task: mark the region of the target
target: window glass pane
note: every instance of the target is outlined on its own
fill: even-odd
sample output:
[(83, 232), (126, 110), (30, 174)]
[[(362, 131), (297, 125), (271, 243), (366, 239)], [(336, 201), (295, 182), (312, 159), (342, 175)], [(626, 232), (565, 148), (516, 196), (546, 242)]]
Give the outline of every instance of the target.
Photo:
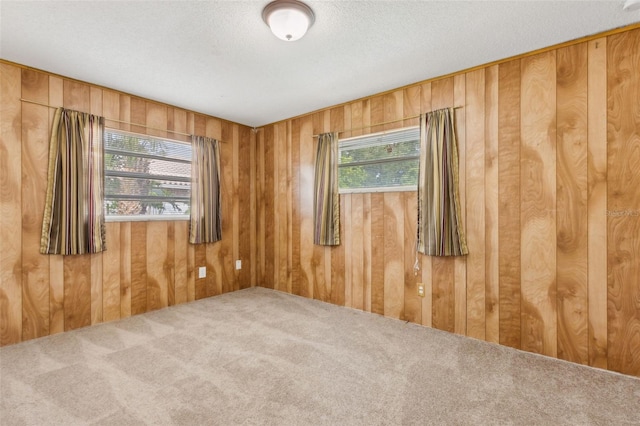
[(340, 190), (354, 190), (402, 187), (417, 187), (420, 148), (419, 135), (419, 128), (408, 128), (389, 132), (352, 138), (340, 142), (339, 151), (339, 166), (338, 170)]
[(188, 216), (190, 199), (191, 148), (190, 144), (123, 132), (107, 130), (105, 134), (105, 208), (107, 216), (171, 215)]
[(343, 166), (339, 168), (339, 188), (373, 188), (403, 186), (414, 186), (417, 184), (418, 170), (418, 159), (409, 159), (390, 162), (378, 163), (363, 165)]

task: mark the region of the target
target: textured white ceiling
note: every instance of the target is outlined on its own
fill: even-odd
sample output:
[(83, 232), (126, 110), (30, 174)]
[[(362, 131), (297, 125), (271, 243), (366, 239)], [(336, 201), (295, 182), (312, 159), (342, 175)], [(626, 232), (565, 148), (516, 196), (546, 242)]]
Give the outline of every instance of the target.
[(315, 23), (303, 40), (289, 43), (276, 39), (261, 19), (261, 12), (268, 0), (242, 1), (56, 1), (41, 2), (1, 0), (0, 5), (0, 58), (248, 125), (258, 126), (445, 74), (640, 21), (640, 11), (622, 11), (622, 0), (578, 1), (329, 1), (307, 0), (317, 16)]

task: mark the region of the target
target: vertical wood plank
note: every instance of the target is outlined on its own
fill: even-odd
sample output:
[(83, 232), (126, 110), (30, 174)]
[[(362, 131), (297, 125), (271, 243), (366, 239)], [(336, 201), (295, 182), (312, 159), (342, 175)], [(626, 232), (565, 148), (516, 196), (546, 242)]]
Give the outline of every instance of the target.
[(146, 246), (147, 250), (146, 255), (146, 312), (168, 306), (168, 282), (165, 269), (168, 249), (167, 244), (167, 239), (168, 227), (166, 221), (150, 221), (146, 223)]
[(404, 249), (404, 306), (402, 319), (415, 323), (420, 324), (422, 313), (421, 309), (422, 305), (421, 297), (417, 293), (417, 280), (414, 269), (414, 264), (417, 258), (415, 242), (417, 230), (417, 196), (415, 192), (402, 192), (402, 208), (404, 216), (404, 233), (403, 237)]
[[(187, 292), (187, 301), (194, 301), (196, 298), (196, 278), (197, 274), (196, 267), (195, 245), (191, 244), (187, 244), (187, 282), (186, 286)], [(189, 112), (186, 116), (186, 133), (197, 134), (204, 134), (202, 133), (196, 133), (201, 131), (201, 129), (196, 128), (195, 117), (194, 113)], [(187, 228), (187, 242), (189, 237), (189, 228)]]
[(207, 261), (211, 262), (209, 248), (215, 248), (214, 252), (217, 257), (213, 262), (216, 266), (215, 275), (216, 278), (214, 294), (220, 294), (233, 291), (234, 273), (233, 245), (234, 235), (234, 220), (233, 213), (234, 193), (233, 160), (234, 144), (236, 141), (234, 129), (235, 125), (226, 121), (221, 123), (221, 132), (218, 134), (213, 134), (215, 138), (228, 142), (222, 144), (222, 148), (220, 151), (221, 163), (222, 196), (224, 201), (222, 207), (223, 221), (222, 225), (223, 239), (219, 243), (207, 245)]
[(521, 330), (520, 249), (521, 245), (520, 222), (520, 78), (520, 59), (500, 64), (499, 75), (499, 88), (498, 111), (499, 129), (498, 133), (499, 153), (498, 161), (499, 171), (499, 239), (498, 246), (500, 291), (499, 289), (500, 344), (516, 348), (521, 348)]
[(293, 119), (291, 122), (291, 169), (292, 219), (291, 229), (292, 235), (290, 243), (292, 254), (292, 265), (291, 279), (292, 285), (291, 294), (301, 295), (301, 227), (300, 204), (301, 191), (300, 180), (300, 152), (301, 146), (300, 119)]
[(175, 304), (180, 304), (188, 301), (188, 251), (189, 225), (188, 221), (178, 221), (175, 224), (174, 246), (175, 244), (174, 256), (175, 274), (174, 278), (175, 284)]
[(557, 353), (556, 284), (556, 125), (556, 51), (551, 51), (522, 59), (521, 96), (521, 234), (522, 247), (521, 253), (522, 311), (522, 349), (555, 357)]
[(466, 143), (466, 172), (467, 176), (466, 190), (467, 241), (469, 252), (467, 259), (467, 335), (475, 338), (484, 340), (486, 331), (485, 318), (485, 281), (486, 277), (485, 212), (485, 74), (485, 70), (481, 69), (467, 73), (466, 78)]
[(21, 145), (22, 126), (21, 109), (21, 70), (13, 65), (0, 63), (0, 162), (0, 218), (0, 292), (0, 346), (21, 342), (22, 338), (22, 247), (21, 228), (22, 184), (21, 161), (22, 152)]
[(640, 29), (609, 36), (607, 44), (608, 88), (607, 113), (608, 123), (607, 130), (608, 152), (607, 172), (608, 258), (608, 369), (631, 375), (640, 375), (640, 317), (638, 313), (638, 301), (640, 297), (640, 193), (640, 155), (640, 133), (640, 106), (637, 101), (640, 94), (640, 76), (637, 71), (640, 66)]
[[(50, 317), (49, 332), (51, 334), (59, 333), (64, 331), (64, 261), (63, 256), (55, 255), (49, 256), (49, 313)], [(63, 96), (64, 91), (63, 84), (63, 79), (59, 77), (49, 76), (49, 105), (54, 106), (59, 106), (63, 105)], [(55, 113), (55, 109), (49, 108), (49, 121), (48, 128), (51, 129)]]
[(131, 222), (124, 222), (120, 224), (120, 309), (120, 317), (125, 318), (131, 316), (132, 312), (132, 290), (131, 292), (132, 282), (131, 231)]
[(372, 211), (371, 194), (369, 193), (363, 195), (363, 300), (363, 309), (367, 312), (372, 312), (372, 261), (373, 263), (372, 250), (373, 235), (372, 228)]
[(485, 206), (485, 338), (487, 342), (499, 343), (499, 239), (498, 235), (499, 221), (498, 188), (499, 184), (498, 117), (498, 82), (499, 72), (498, 65), (485, 68), (485, 75)]
[[(42, 225), (42, 214), (44, 210), (47, 180), (47, 170), (42, 164), (48, 164), (49, 132), (49, 110), (45, 107), (24, 102), (22, 106), (22, 176), (21, 180), (22, 204), (22, 341), (48, 335), (50, 318), (49, 307), (49, 257), (39, 254)], [(47, 74), (23, 68), (21, 77), (22, 89), (22, 97), (39, 102), (47, 102), (49, 93)]]
[(404, 317), (404, 246), (403, 242), (404, 236), (404, 215), (402, 211), (403, 201), (402, 193), (398, 192), (385, 192), (383, 198), (384, 230), (383, 236), (384, 240), (383, 250), (384, 262), (383, 260), (384, 274), (383, 307), (385, 316), (393, 318), (399, 319)]
[[(404, 314), (404, 319), (408, 321), (420, 324), (422, 315), (422, 301), (417, 292), (417, 282), (422, 280), (416, 276), (417, 271), (414, 271), (414, 264), (417, 258), (415, 245), (417, 221), (417, 197), (415, 193), (409, 192), (403, 194), (404, 226)], [(403, 103), (402, 116), (407, 117), (415, 116), (420, 114), (421, 104), (421, 87), (417, 85), (403, 89)], [(402, 123), (403, 127), (414, 126), (419, 125), (419, 118), (405, 119)]]
[[(420, 255), (419, 260), (421, 267), (421, 280), (425, 287), (425, 297), (422, 298), (422, 325), (432, 327), (433, 323), (433, 264), (431, 256)], [(432, 111), (432, 83), (425, 83), (421, 85), (421, 113), (426, 113)]]
[(148, 308), (147, 287), (147, 225), (152, 222), (130, 222), (131, 229), (130, 240), (131, 252), (130, 256), (131, 260), (131, 315), (135, 315), (146, 312)]
[(108, 246), (102, 257), (103, 273), (102, 285), (103, 321), (110, 321), (120, 319), (121, 315), (120, 276), (121, 272), (120, 243), (121, 239), (120, 232), (120, 222), (107, 222), (105, 228)]
[(300, 196), (299, 201), (300, 225), (300, 295), (309, 298), (313, 298), (313, 266), (312, 262), (313, 250), (313, 187), (314, 171), (313, 154), (316, 142), (313, 136), (313, 122), (312, 117), (308, 116), (300, 119), (300, 167), (299, 171), (300, 181)]
[[(171, 221), (167, 223), (166, 247), (167, 247), (166, 254), (163, 264), (163, 270), (167, 286), (166, 295), (167, 305), (163, 305), (163, 307), (168, 306), (172, 306), (176, 304), (175, 297), (175, 253), (176, 249), (175, 242), (175, 234), (176, 222)], [(164, 294), (161, 293), (162, 300), (164, 303)]]
[[(465, 235), (467, 231), (466, 218), (466, 108), (464, 107), (466, 103), (466, 76), (463, 74), (454, 75), (454, 97), (453, 104), (457, 107), (463, 107), (455, 111), (455, 127), (458, 144), (459, 174), (458, 178), (459, 182), (460, 206), (461, 221)], [(466, 336), (467, 289), (467, 281), (466, 268), (467, 256), (457, 256), (454, 261), (455, 289), (455, 310), (454, 314), (455, 318), (454, 333)]]
[(347, 274), (351, 273), (351, 307), (364, 311), (364, 228), (364, 194), (352, 194), (351, 197), (350, 245), (351, 244), (350, 266), (347, 270)]
[(557, 235), (557, 290), (558, 358), (588, 365), (588, 318), (587, 279), (588, 275), (587, 174), (587, 145), (588, 141), (587, 106), (587, 43), (582, 43), (557, 50), (557, 167), (556, 171)]
[[(340, 232), (341, 244), (330, 249), (331, 253), (331, 303), (343, 306), (345, 305), (345, 288), (346, 284), (345, 271), (345, 245), (349, 239), (346, 234), (351, 232), (351, 229), (345, 227), (345, 216), (350, 215), (350, 205), (348, 211), (345, 207), (345, 196), (339, 195), (340, 209)], [(330, 118), (330, 126), (329, 128), (331, 132), (341, 132), (344, 128), (344, 107), (336, 107), (329, 110)]]
[(384, 194), (380, 193), (372, 193), (370, 197), (371, 233), (370, 247), (371, 255), (371, 278), (371, 312), (385, 316), (385, 299), (385, 248), (385, 213)]
[(255, 235), (252, 231), (252, 225), (254, 222), (252, 204), (251, 186), (253, 181), (251, 177), (252, 161), (251, 131), (248, 127), (242, 126), (235, 126), (239, 128), (238, 150), (234, 152), (234, 170), (237, 170), (237, 182), (234, 187), (234, 198), (238, 200), (238, 211), (234, 211), (234, 222), (238, 224), (238, 232), (233, 236), (238, 245), (238, 252), (237, 259), (242, 260), (242, 268), (239, 272), (238, 277), (238, 286), (234, 290), (242, 289), (251, 287), (252, 283), (252, 265), (253, 261), (252, 248), (252, 243), (255, 244)]
[(599, 368), (607, 368), (607, 219), (606, 213), (607, 205), (607, 44), (606, 37), (588, 42), (588, 45), (588, 152), (587, 160), (588, 166), (588, 265), (589, 365)]
[[(274, 126), (271, 125), (264, 128), (264, 182), (263, 195), (264, 217), (264, 244), (263, 248), (265, 256), (264, 273), (264, 279), (262, 285), (268, 288), (275, 288), (274, 276), (275, 272), (274, 268), (275, 244), (275, 213), (274, 209), (276, 204), (275, 183), (275, 173)], [(310, 191), (313, 192), (313, 171), (311, 177), (311, 184)]]
[(64, 325), (65, 331), (71, 330), (87, 326), (91, 324), (91, 259), (90, 255), (79, 255), (75, 256), (66, 256), (64, 260)]
[[(91, 255), (91, 325), (103, 322), (103, 252)], [(90, 108), (89, 112), (94, 115), (103, 116), (103, 92), (101, 88), (90, 86)]]

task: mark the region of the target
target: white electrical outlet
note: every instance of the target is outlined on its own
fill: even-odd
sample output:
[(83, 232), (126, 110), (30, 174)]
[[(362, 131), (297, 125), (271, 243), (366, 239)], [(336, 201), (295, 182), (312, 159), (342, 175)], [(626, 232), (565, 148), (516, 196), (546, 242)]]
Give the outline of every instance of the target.
[(240, 270), (242, 267), (242, 261), (240, 260), (236, 260), (235, 263), (235, 268), (236, 270)]
[(201, 278), (205, 278), (206, 276), (206, 267), (199, 267), (198, 273), (198, 277)]

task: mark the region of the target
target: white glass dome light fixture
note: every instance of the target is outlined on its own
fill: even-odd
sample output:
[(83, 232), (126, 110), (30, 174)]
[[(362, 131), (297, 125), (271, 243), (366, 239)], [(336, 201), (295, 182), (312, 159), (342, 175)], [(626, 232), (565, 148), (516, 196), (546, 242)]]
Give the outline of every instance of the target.
[(296, 0), (275, 0), (265, 6), (262, 13), (263, 20), (268, 25), (275, 36), (284, 41), (294, 41), (302, 38), (315, 21), (315, 16), (312, 9), (306, 4)]

